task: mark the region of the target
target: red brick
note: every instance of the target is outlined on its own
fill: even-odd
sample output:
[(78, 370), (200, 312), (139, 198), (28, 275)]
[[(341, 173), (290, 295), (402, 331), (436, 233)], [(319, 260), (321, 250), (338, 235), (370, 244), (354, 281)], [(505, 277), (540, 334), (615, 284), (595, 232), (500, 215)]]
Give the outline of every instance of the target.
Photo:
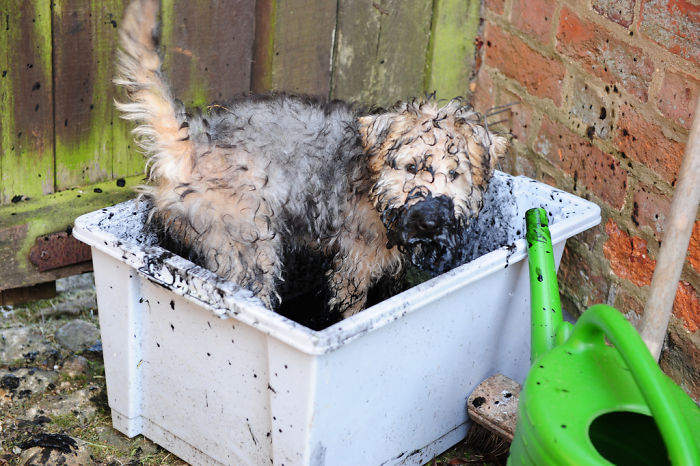
[(624, 27), (628, 27), (632, 24), (634, 17), (635, 0), (592, 0), (592, 8), (598, 13), (619, 24)]
[(676, 121), (682, 126), (690, 128), (698, 98), (700, 95), (700, 81), (694, 77), (680, 73), (667, 72), (664, 76), (662, 84), (657, 96), (657, 106), (664, 115)]
[(485, 5), (487, 9), (495, 13), (500, 15), (504, 13), (504, 8), (505, 0), (485, 0)]
[(565, 72), (564, 66), (560, 61), (547, 57), (532, 49), (520, 39), (503, 31), (493, 24), (487, 24), (486, 29), (485, 62), (489, 65), (497, 68), (507, 76), (520, 82), (532, 95), (542, 98), (550, 98), (558, 107), (561, 103), (561, 87)]
[(523, 102), (519, 96), (507, 91), (502, 91), (499, 100), (499, 105), (514, 103), (516, 104), (511, 106), (509, 111), (503, 113), (498, 115), (499, 119), (508, 119), (507, 125), (509, 125), (510, 131), (514, 138), (521, 143), (526, 144), (532, 123), (532, 109), (527, 103)]
[(640, 32), (670, 51), (689, 61), (700, 64), (700, 4), (692, 0), (643, 0), (641, 6), (638, 28)]
[(564, 250), (558, 275), (560, 286), (564, 293), (569, 294), (571, 301), (576, 303), (580, 310), (584, 310), (592, 305), (605, 302), (609, 289), (609, 281), (604, 278), (601, 273), (592, 269), (589, 260), (581, 255), (573, 248), (567, 246)]
[(551, 0), (514, 0), (511, 9), (511, 22), (519, 29), (535, 37), (542, 43), (546, 43), (551, 29), (553, 8)]
[(670, 323), (664, 350), (662, 352), (659, 364), (663, 371), (667, 374), (678, 384), (692, 397), (698, 402), (700, 402), (700, 349), (692, 336), (672, 319)]
[(688, 282), (680, 281), (678, 287), (673, 306), (673, 314), (683, 321), (683, 326), (691, 332), (694, 332), (700, 329), (700, 303), (697, 292)]
[(633, 199), (633, 204), (632, 221), (638, 226), (647, 226), (653, 229), (656, 240), (662, 240), (665, 225), (670, 209), (670, 198), (651, 186), (642, 183), (639, 190), (635, 192)]
[(476, 85), (473, 96), (473, 104), (476, 110), (483, 113), (487, 111), (490, 108), (494, 106), (494, 86), (493, 81), (483, 65), (479, 70), (476, 77)]
[(650, 285), (656, 261), (648, 257), (647, 242), (640, 237), (631, 237), (621, 230), (617, 224), (610, 218), (606, 224), (606, 231), (608, 234), (608, 239), (603, 246), (604, 255), (609, 261), (612, 272), (620, 278), (628, 280), (638, 286)]
[(692, 232), (688, 248), (687, 259), (692, 268), (697, 272), (700, 273), (700, 221), (696, 221)]
[(573, 11), (565, 7), (561, 11), (559, 26), (557, 33), (557, 50), (579, 62), (585, 69), (610, 83), (618, 83), (629, 92), (646, 103), (648, 96), (648, 88), (654, 69), (653, 62), (641, 48), (632, 46), (613, 37), (608, 31), (589, 21), (580, 19)]
[(634, 108), (626, 105), (620, 108), (617, 131), (614, 142), (617, 148), (632, 159), (645, 165), (668, 181), (674, 183), (678, 175), (684, 152), (684, 145), (665, 136), (661, 128), (657, 125), (648, 121), (638, 114)]
[(627, 182), (627, 173), (613, 156), (604, 152), (593, 146), (589, 140), (581, 138), (562, 126), (555, 123), (545, 116), (534, 144), (534, 150), (548, 158), (554, 164), (560, 168), (574, 179), (574, 191), (579, 182), (607, 203), (616, 208), (622, 207), (625, 195)]
[(624, 314), (632, 312), (637, 316), (641, 317), (643, 314), (644, 304), (640, 302), (638, 298), (630, 294), (624, 289), (619, 289), (615, 297), (614, 307)]
[(569, 115), (574, 117), (584, 124), (588, 132), (592, 132), (601, 139), (610, 139), (611, 123), (613, 119), (614, 108), (604, 96), (603, 92), (590, 84), (590, 77), (576, 76), (573, 80), (570, 92), (565, 95), (565, 107), (568, 111)]

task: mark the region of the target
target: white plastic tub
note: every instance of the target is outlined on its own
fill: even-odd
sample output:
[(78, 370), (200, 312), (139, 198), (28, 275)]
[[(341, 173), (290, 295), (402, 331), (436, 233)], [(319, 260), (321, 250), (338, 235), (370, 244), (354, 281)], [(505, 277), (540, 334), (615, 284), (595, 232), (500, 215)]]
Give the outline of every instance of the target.
[(496, 173), (475, 237), (494, 231), (507, 237), (507, 245), (383, 302), (322, 331), (313, 331), (264, 308), (249, 292), (153, 244), (153, 239), (141, 231), (145, 205), (135, 200), (79, 217), (72, 234), (92, 247), (109, 401), (115, 428), (129, 436), (142, 434), (189, 462), (196, 464), (269, 465), (358, 465), (423, 464), (463, 438), (467, 430), (466, 398), (477, 384), (497, 371), (522, 383), (529, 366), (529, 285), (524, 234), (524, 211), (537, 205), (548, 209), (557, 265), (567, 238), (600, 223), (600, 210), (596, 205), (529, 179)]

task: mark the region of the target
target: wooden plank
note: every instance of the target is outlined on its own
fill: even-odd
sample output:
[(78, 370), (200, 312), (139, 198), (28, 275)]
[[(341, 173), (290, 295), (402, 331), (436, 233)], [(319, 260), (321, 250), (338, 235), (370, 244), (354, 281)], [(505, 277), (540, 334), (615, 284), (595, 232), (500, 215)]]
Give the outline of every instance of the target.
[(255, 10), (255, 32), (253, 48), (253, 57), (251, 81), (251, 90), (255, 93), (260, 93), (273, 89), (272, 78), (272, 74), (274, 51), (274, 26), (276, 17), (276, 13), (275, 9), (277, 4), (276, 0), (257, 0)]
[(334, 61), (332, 97), (357, 100), (368, 104), (389, 105), (399, 100), (423, 95), (424, 91), (424, 79), (429, 40), (432, 11), (432, 0), (394, 0), (370, 1), (340, 0), (338, 19), (338, 45)]
[(175, 96), (189, 106), (202, 106), (218, 101), (222, 101), (250, 89), (255, 16), (255, 0), (164, 0), (162, 6), (162, 42), (165, 53), (164, 64), (166, 75), (172, 84)]
[(53, 192), (54, 188), (52, 73), (51, 56), (51, 17), (50, 2), (1, 2), (0, 7), (0, 117), (0, 204)]
[(330, 89), (331, 60), (334, 38), (336, 15), (336, 2), (326, 1), (290, 0), (278, 0), (276, 8), (273, 54), (272, 83), (273, 88), (299, 94), (310, 94), (328, 97)]
[(80, 264), (42, 272), (29, 261), (30, 252), (39, 236), (60, 231), (66, 231), (72, 224), (75, 218), (82, 214), (135, 197), (136, 193), (133, 188), (144, 181), (142, 176), (107, 181), (86, 187), (65, 190), (54, 194), (39, 197), (26, 201), (0, 206), (0, 265), (0, 291), (54, 280), (61, 277), (90, 270), (90, 264)]
[(371, 87), (374, 71), (378, 64), (377, 51), (380, 34), (381, 16), (386, 13), (375, 0), (340, 0), (338, 8), (338, 19), (336, 39), (336, 48), (334, 56), (332, 97), (345, 100), (366, 103), (376, 103)]
[(11, 305), (18, 305), (42, 299), (52, 298), (56, 296), (56, 285), (55, 281), (51, 281), (45, 283), (24, 287), (0, 291), (0, 305), (8, 306)]
[(478, 31), (480, 16), (480, 0), (435, 0), (433, 11), (432, 25), (426, 75), (426, 83), (425, 87), (428, 92), (435, 91), (438, 99), (448, 99), (458, 96), (466, 96), (468, 92), (468, 81), (474, 70), (475, 48), (475, 41)]
[(336, 2), (297, 0), (260, 0), (256, 6), (255, 62), (253, 66), (253, 79), (251, 87), (256, 93), (271, 90), (279, 90), (297, 94), (317, 95), (327, 98), (330, 92), (331, 66), (335, 29), (336, 13)]
[(115, 175), (115, 164), (118, 177), (135, 170), (135, 166), (129, 169), (126, 151), (128, 134), (125, 124), (118, 119), (113, 104), (115, 89), (111, 82), (114, 71), (113, 59), (116, 46), (117, 22), (121, 17), (123, 8), (121, 0), (96, 0), (89, 2), (82, 0), (60, 0), (55, 2), (53, 10), (53, 25), (56, 143), (56, 187), (60, 190), (110, 179)]
[(381, 7), (384, 12), (381, 17), (381, 30), (377, 58), (377, 66), (372, 87), (375, 102), (379, 104), (392, 104), (398, 100), (421, 96), (424, 92), (423, 83), (429, 39), (432, 10), (432, 0), (385, 0), (381, 2)]

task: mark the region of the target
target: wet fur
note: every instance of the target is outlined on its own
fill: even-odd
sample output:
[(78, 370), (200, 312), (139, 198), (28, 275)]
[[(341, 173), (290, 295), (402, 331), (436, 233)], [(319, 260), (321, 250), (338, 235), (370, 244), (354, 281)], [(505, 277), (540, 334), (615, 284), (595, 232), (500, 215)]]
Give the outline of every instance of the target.
[(211, 270), (252, 290), (271, 309), (280, 305), (279, 285), (285, 274), (283, 257), (290, 251), (311, 249), (328, 258), (329, 307), (347, 317), (359, 311), (365, 304), (369, 287), (381, 278), (401, 275), (412, 238), (426, 250), (430, 236), (396, 231), (399, 224), (412, 231), (413, 225), (406, 225), (406, 212), (418, 212), (417, 205), (426, 206), (426, 196), (450, 198), (453, 210), (438, 221), (462, 229), (478, 212), (493, 168), (506, 149), (506, 140), (483, 129), (476, 113), (456, 99), (441, 108), (434, 100), (401, 103), (387, 111), (373, 114), (359, 113), (348, 103), (282, 94), (239, 97), (223, 105), (213, 105), (204, 113), (189, 114), (176, 103), (163, 76), (155, 32), (159, 3), (154, 0), (136, 0), (128, 6), (119, 34), (120, 46), (116, 83), (125, 89), (129, 102), (116, 104), (124, 118), (140, 123), (133, 131), (146, 156), (150, 184), (141, 190), (153, 203), (152, 219), (165, 236)]

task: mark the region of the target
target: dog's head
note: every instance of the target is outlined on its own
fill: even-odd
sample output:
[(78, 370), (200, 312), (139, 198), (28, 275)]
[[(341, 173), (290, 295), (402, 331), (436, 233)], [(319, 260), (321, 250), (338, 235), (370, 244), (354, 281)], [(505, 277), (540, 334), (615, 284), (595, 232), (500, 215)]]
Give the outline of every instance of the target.
[(483, 195), (496, 165), (507, 149), (507, 139), (490, 133), (483, 125), (483, 118), (467, 106), (456, 99), (441, 107), (434, 101), (400, 103), (387, 112), (360, 117), (359, 122), (363, 145), (369, 157), (369, 167), (374, 180), (371, 197), (386, 227), (389, 240), (387, 247), (397, 246), (410, 257), (415, 265), (434, 272), (441, 272), (451, 265), (455, 248), (459, 247), (463, 230), (483, 207)]

